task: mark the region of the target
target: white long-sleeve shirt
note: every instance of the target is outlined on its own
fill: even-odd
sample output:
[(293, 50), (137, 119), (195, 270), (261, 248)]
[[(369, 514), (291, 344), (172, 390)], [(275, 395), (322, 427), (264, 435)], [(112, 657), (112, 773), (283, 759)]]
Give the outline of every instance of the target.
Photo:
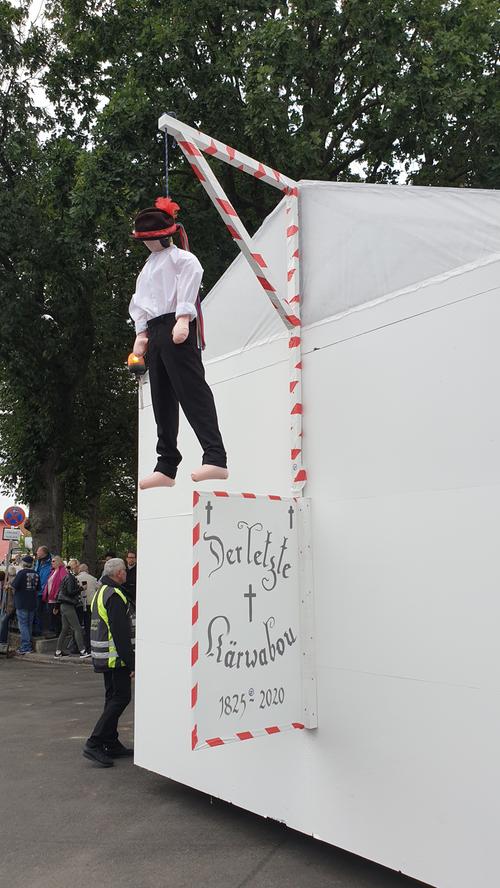
[(148, 321), (163, 314), (175, 312), (176, 317), (187, 315), (192, 319), (197, 316), (196, 301), (203, 274), (203, 268), (195, 255), (172, 245), (160, 252), (151, 253), (137, 279), (135, 293), (130, 302), (129, 313), (135, 324), (136, 335), (146, 330)]
[(81, 590), (83, 603), (85, 609), (90, 609), (93, 597), (97, 589), (97, 579), (85, 571), (80, 571), (77, 576), (77, 581)]

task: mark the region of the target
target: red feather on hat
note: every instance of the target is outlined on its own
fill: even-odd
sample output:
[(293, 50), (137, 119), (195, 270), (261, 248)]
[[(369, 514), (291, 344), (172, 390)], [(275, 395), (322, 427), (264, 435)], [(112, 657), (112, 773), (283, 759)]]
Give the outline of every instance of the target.
[(180, 206), (169, 198), (167, 197), (158, 197), (155, 201), (155, 207), (169, 214), (175, 219), (180, 209)]

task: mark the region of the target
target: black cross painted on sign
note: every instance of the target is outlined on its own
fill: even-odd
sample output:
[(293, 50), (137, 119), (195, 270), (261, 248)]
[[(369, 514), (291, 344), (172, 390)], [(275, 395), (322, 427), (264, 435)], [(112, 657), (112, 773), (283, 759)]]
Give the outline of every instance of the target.
[(290, 518), (290, 529), (293, 529), (293, 524), (294, 510), (292, 506), (291, 505), (288, 511)]
[(207, 514), (207, 525), (211, 524), (210, 523), (211, 515), (211, 511), (213, 510), (213, 506), (212, 506), (210, 501), (208, 501), (206, 506), (205, 507)]
[(249, 622), (252, 622), (253, 612), (253, 603), (252, 599), (256, 597), (256, 593), (252, 592), (252, 586), (250, 583), (248, 593), (244, 593), (244, 597), (248, 598), (249, 616)]

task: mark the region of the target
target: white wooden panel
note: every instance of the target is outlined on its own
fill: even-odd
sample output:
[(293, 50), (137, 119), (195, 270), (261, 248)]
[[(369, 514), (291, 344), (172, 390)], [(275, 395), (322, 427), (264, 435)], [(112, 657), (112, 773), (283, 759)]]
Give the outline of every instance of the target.
[[(498, 550), (500, 461), (499, 359), (500, 321), (497, 269), (467, 274), (469, 298), (460, 282), (460, 301), (450, 301), (449, 281), (436, 286), (433, 304), (427, 289), (424, 315), (418, 291), (406, 297), (403, 318), (399, 299), (305, 331), (304, 369), (304, 452), (310, 480), (305, 492), (312, 500), (319, 730), (192, 753), (189, 748), (190, 527), (192, 489), (188, 469), (200, 453), (189, 429), (182, 430), (186, 466), (175, 490), (140, 494), (139, 595), (136, 759), (138, 764), (257, 812), (443, 888), (496, 885), (500, 738), (498, 627), (500, 623)], [(209, 366), (232, 470), (228, 490), (288, 494), (287, 360), (286, 344), (275, 342), (255, 351), (238, 379), (238, 355)], [(156, 442), (147, 409), (141, 417), (141, 466)], [(167, 610), (160, 612), (154, 592), (159, 560), (166, 562)]]

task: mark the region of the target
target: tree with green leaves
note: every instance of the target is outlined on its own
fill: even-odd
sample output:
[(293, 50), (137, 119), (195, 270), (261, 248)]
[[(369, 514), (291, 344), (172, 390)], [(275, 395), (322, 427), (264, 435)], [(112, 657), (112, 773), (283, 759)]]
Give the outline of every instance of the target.
[[(498, 187), (498, 63), (500, 31), (497, 0), (309, 0), (270, 4), (255, 0), (194, 0), (188, 6), (176, 0), (159, 0), (120, 5), (92, 0), (52, 0), (51, 15), (58, 46), (47, 79), (48, 92), (63, 116), (77, 108), (89, 133), (98, 119), (100, 132), (124, 136), (114, 146), (127, 147), (139, 170), (147, 157), (153, 158), (157, 144), (154, 133), (158, 113), (167, 110), (297, 178), (365, 178), (371, 181), (400, 181), (402, 171), (407, 182)], [(236, 180), (233, 168), (224, 169), (228, 193), (259, 209), (261, 189)], [(186, 190), (185, 168), (179, 170), (175, 190)]]
[(64, 507), (75, 509), (85, 522), (84, 556), (93, 563), (97, 541), (97, 520), (100, 497), (120, 481), (129, 511), (133, 513), (136, 424), (134, 388), (125, 368), (128, 331), (123, 305), (127, 294), (124, 266), (111, 272), (108, 260), (94, 238), (88, 237), (73, 198), (86, 156), (80, 137), (59, 132), (53, 119), (34, 105), (30, 81), (47, 61), (47, 43), (34, 28), (26, 30), (26, 8), (15, 8), (6, 3), (0, 7), (5, 63), (1, 78), (4, 85), (0, 172), (3, 194), (0, 234), (0, 309), (4, 323), (3, 347), (0, 358), (2, 372), (0, 397), (1, 477), (6, 486), (17, 489), (19, 496), (30, 503), (30, 519), (35, 545), (45, 543), (55, 551), (61, 550)]
[[(36, 541), (60, 544), (64, 504), (84, 524), (89, 553), (95, 550), (100, 513), (113, 490), (130, 526), (134, 516), (136, 411), (135, 390), (123, 367), (133, 336), (127, 317), (127, 304), (144, 254), (129, 238), (132, 217), (163, 190), (163, 147), (156, 120), (166, 110), (296, 178), (487, 187), (500, 187), (498, 66), (500, 34), (497, 0), (306, 0), (275, 3), (229, 0), (138, 0), (132, 4), (102, 0), (49, 0), (45, 27), (26, 27), (28, 4), (0, 3), (1, 78), (0, 173), (3, 195), (0, 231), (0, 310), (9, 323), (3, 338), (0, 391), (1, 477), (30, 502)], [(192, 246), (205, 267), (205, 287), (212, 285), (234, 255), (234, 245), (179, 151), (172, 153), (172, 193), (182, 206)], [(218, 165), (217, 175), (251, 231), (272, 208), (278, 195), (226, 165)], [(31, 80), (35, 75), (41, 79), (51, 104), (50, 113), (34, 106)]]

